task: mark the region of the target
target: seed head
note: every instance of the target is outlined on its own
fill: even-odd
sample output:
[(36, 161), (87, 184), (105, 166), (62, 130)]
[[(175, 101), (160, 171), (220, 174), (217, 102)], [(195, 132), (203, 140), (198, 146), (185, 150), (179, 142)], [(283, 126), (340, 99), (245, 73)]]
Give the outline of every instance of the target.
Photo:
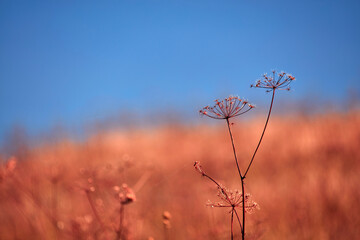
[(170, 229), (171, 227), (171, 221), (170, 223), (171, 216), (170, 212), (166, 211), (164, 211), (163, 214), (163, 222), (164, 226), (166, 229)]
[(255, 106), (251, 104), (246, 100), (241, 99), (238, 97), (231, 96), (223, 100), (219, 101), (220, 100), (215, 100), (215, 104), (213, 107), (207, 106), (202, 109), (199, 111), (201, 115), (203, 115), (216, 119), (227, 119), (241, 115), (249, 111), (250, 110), (255, 107)]
[(219, 202), (214, 202), (208, 201), (207, 206), (214, 207), (226, 207), (233, 208), (238, 207), (242, 208), (243, 206), (243, 202), (245, 202), (245, 208), (246, 212), (251, 213), (255, 210), (260, 208), (256, 202), (255, 202), (251, 200), (251, 195), (249, 194), (245, 194), (245, 198), (244, 198), (242, 193), (238, 190), (230, 190), (222, 186), (218, 187), (218, 194), (217, 194), (221, 201)]
[(169, 211), (164, 211), (163, 214), (163, 219), (170, 220), (171, 219), (171, 215)]
[(261, 88), (268, 89), (265, 91), (270, 92), (276, 89), (283, 90), (290, 90), (289, 84), (296, 79), (296, 78), (289, 74), (284, 73), (286, 72), (281, 72), (277, 74), (276, 71), (272, 71), (272, 75), (264, 74), (262, 79), (257, 80), (256, 83), (251, 85), (251, 87), (257, 88)]
[[(120, 196), (119, 197), (121, 204), (128, 204), (133, 202), (136, 201), (136, 197), (134, 192), (127, 184), (123, 184), (122, 187), (121, 191), (118, 196)], [(117, 190), (115, 189), (114, 189), (115, 191)]]

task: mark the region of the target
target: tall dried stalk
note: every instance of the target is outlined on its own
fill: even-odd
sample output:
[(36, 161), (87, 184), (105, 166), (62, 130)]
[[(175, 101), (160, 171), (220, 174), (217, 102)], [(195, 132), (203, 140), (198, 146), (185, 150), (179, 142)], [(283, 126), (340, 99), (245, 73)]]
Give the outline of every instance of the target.
[[(277, 75), (274, 70), (272, 76), (264, 75), (262, 80), (258, 80), (255, 85), (251, 85), (251, 87), (260, 88), (264, 88), (268, 92), (272, 92), (272, 96), (270, 105), (265, 124), (260, 138), (253, 154), (244, 174), (242, 174), (238, 161), (236, 149), (229, 119), (245, 113), (255, 107), (246, 101), (236, 97), (231, 96), (221, 101), (215, 100), (215, 106), (211, 107), (207, 106), (200, 110), (201, 114), (214, 119), (222, 119), (226, 120), (234, 158), (241, 184), (241, 202), (237, 202), (230, 198), (222, 186), (218, 184), (215, 180), (205, 173), (202, 169), (199, 162), (195, 162), (195, 166), (196, 170), (216, 184), (225, 197), (223, 201), (229, 205), (213, 205), (211, 206), (224, 207), (232, 207), (230, 224), (231, 232), (231, 239), (233, 239), (233, 226), (234, 212), (240, 225), (242, 240), (245, 240), (245, 233), (246, 235), (245, 227), (246, 220), (245, 216), (247, 208), (256, 207), (256, 203), (252, 203), (248, 206), (246, 206), (247, 196), (245, 193), (245, 179), (254, 160), (260, 146), (268, 125), (273, 106), (276, 90), (290, 90), (289, 85), (296, 78), (283, 72), (282, 72)], [(241, 222), (235, 209), (238, 205), (242, 207), (242, 220)]]
[(119, 223), (118, 227), (116, 231), (116, 237), (117, 235), (116, 239), (119, 240), (121, 239), (123, 230), (123, 224), (124, 216), (124, 212), (125, 208), (124, 210), (125, 205), (123, 205), (120, 201), (119, 216)]

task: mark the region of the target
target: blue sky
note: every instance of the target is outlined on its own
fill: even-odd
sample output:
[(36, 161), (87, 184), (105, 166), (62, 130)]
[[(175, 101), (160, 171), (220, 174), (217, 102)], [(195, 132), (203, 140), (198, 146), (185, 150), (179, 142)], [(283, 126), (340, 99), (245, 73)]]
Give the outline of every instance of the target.
[(13, 125), (21, 125), (34, 134), (44, 131), (59, 123), (69, 127), (78, 127), (107, 118), (120, 112), (133, 112), (141, 115), (161, 111), (169, 111), (197, 118), (196, 111), (216, 98), (234, 94), (247, 98), (261, 107), (269, 96), (259, 90), (249, 89), (249, 85), (264, 73), (273, 70), (283, 70), (297, 77), (292, 94), (284, 93), (283, 101), (293, 101), (314, 97), (341, 104), (346, 100), (349, 89), (360, 93), (360, 1), (318, 1), (314, 0), (296, 1), (240, 1), (186, 0), (151, 1), (30, 1), (0, 0), (0, 139)]

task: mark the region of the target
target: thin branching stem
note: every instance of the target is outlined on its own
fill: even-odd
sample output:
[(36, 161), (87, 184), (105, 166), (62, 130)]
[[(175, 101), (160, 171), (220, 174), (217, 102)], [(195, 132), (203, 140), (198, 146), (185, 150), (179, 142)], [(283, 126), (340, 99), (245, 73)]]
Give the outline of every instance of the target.
[(239, 166), (237, 157), (236, 150), (232, 134), (229, 120), (230, 119), (226, 118), (228, 129), (232, 145), (233, 151), (234, 156), (237, 168), (241, 182), (243, 199), (242, 214), (242, 225), (241, 229), (242, 235), (242, 240), (244, 240), (245, 232), (245, 203), (244, 199), (245, 195), (244, 184), (244, 178), (241, 173), (240, 167)]
[[(206, 177), (218, 186), (218, 187), (225, 196), (226, 198), (229, 202), (230, 203), (231, 201), (228, 195), (221, 185), (214, 179), (205, 173), (202, 173), (203, 176)], [(233, 207), (233, 211), (234, 211), (236, 215), (240, 226), (241, 232), (243, 232), (243, 230), (242, 225), (237, 212), (235, 208), (236, 207)]]
[(234, 212), (234, 208), (233, 206), (231, 213), (231, 240), (233, 240), (233, 220)]
[(226, 190), (225, 192), (222, 186), (221, 188), (221, 186), (218, 182), (208, 175), (204, 173), (203, 172), (203, 176), (207, 177), (207, 178), (216, 184), (221, 191), (225, 196), (228, 201), (231, 202), (231, 201), (227, 193), (226, 194)]
[(243, 234), (243, 230), (241, 222), (237, 212), (235, 208), (234, 207), (234, 211), (240, 226), (241, 233)]
[(99, 215), (94, 204), (90, 195), (90, 191), (89, 190), (85, 190), (86, 195), (91, 208), (95, 217), (99, 223), (102, 229), (104, 230), (105, 228), (104, 224)]
[(266, 122), (261, 136), (257, 146), (252, 157), (250, 162), (247, 168), (247, 169), (244, 174), (243, 178), (245, 178), (251, 166), (257, 152), (261, 143), (265, 132), (268, 124), (272, 109), (273, 105), (274, 98), (275, 94), (275, 88), (271, 91), (273, 92), (270, 106)]
[(246, 239), (245, 238), (245, 198), (244, 183), (244, 179), (245, 178), (241, 177), (242, 194), (242, 221), (243, 219), (242, 226), (242, 230), (241, 228), (242, 236), (242, 240)]
[(123, 226), (124, 212), (124, 207), (122, 203), (120, 201), (119, 217), (119, 225), (117, 231), (117, 238), (115, 239), (119, 240), (121, 239), (123, 230)]
[(236, 151), (233, 138), (230, 125), (229, 118), (226, 118), (226, 120), (227, 124), (230, 137), (232, 145), (233, 151), (234, 156), (237, 168), (240, 178), (242, 178), (242, 176), (240, 168), (238, 162)]

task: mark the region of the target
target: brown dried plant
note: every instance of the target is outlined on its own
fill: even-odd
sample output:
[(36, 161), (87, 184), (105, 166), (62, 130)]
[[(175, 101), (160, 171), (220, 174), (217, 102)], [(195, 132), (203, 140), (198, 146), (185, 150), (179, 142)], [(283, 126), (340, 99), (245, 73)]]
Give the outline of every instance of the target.
[[(231, 96), (221, 101), (215, 99), (215, 104), (213, 107), (207, 106), (200, 110), (200, 114), (215, 119), (222, 120), (226, 120), (227, 125), (232, 147), (234, 158), (241, 184), (241, 192), (237, 190), (229, 190), (222, 186), (213, 178), (204, 172), (199, 162), (195, 162), (194, 167), (202, 176), (207, 178), (211, 181), (216, 184), (219, 191), (218, 196), (221, 200), (221, 202), (214, 203), (210, 202), (206, 205), (213, 207), (220, 207), (231, 208), (231, 220), (230, 224), (231, 232), (231, 239), (234, 239), (233, 224), (234, 215), (235, 215), (239, 223), (241, 231), (242, 240), (244, 240), (246, 235), (245, 228), (246, 219), (245, 215), (247, 211), (249, 213), (258, 208), (258, 205), (250, 199), (250, 194), (245, 193), (244, 181), (251, 166), (264, 136), (270, 117), (272, 109), (276, 90), (290, 90), (289, 84), (296, 79), (292, 76), (283, 72), (277, 74), (276, 71), (273, 71), (271, 76), (264, 74), (262, 79), (258, 80), (252, 87), (257, 88), (264, 88), (268, 92), (272, 92), (272, 96), (270, 105), (265, 124), (260, 138), (246, 170), (242, 173), (239, 164), (233, 136), (231, 129), (232, 124), (230, 123), (229, 119), (236, 117), (245, 113), (254, 108), (254, 105), (248, 103), (248, 101), (235, 97)], [(240, 207), (242, 211), (242, 220), (240, 220), (236, 207)]]
[(111, 232), (115, 232), (116, 236), (115, 239), (119, 240), (122, 239), (127, 239), (124, 234), (126, 228), (124, 225), (125, 209), (126, 205), (130, 204), (136, 201), (136, 196), (134, 191), (126, 184), (122, 184), (121, 187), (117, 186), (114, 186), (113, 189), (115, 193), (114, 196), (117, 202), (119, 203), (118, 214), (119, 217), (118, 224), (112, 223), (110, 227), (110, 225), (106, 225), (104, 220), (101, 218), (99, 213), (97, 209), (95, 201), (93, 200), (92, 193), (96, 191), (96, 189), (93, 185), (93, 178), (88, 178), (89, 187), (83, 188), (92, 211), (98, 224), (100, 225), (101, 231), (105, 233), (109, 231)]

